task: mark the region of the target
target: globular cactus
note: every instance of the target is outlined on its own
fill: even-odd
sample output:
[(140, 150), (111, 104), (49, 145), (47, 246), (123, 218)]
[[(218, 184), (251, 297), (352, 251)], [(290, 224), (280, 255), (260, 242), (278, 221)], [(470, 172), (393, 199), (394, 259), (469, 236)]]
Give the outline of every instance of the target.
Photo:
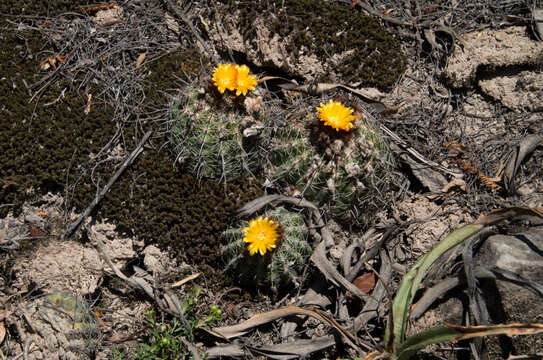
[(274, 250), (268, 252), (263, 256), (257, 253), (251, 256), (243, 239), (244, 235), (243, 228), (249, 225), (249, 221), (243, 221), (237, 226), (226, 230), (223, 234), (226, 244), (223, 248), (223, 256), (227, 264), (227, 268), (242, 285), (255, 287), (268, 286), (275, 292), (284, 287), (290, 285), (299, 286), (302, 282), (302, 275), (312, 250), (309, 244), (309, 234), (302, 214), (289, 211), (282, 207), (277, 207), (265, 215), (279, 225), (280, 238)]
[[(79, 297), (70, 293), (62, 291), (58, 291), (34, 299), (30, 299), (19, 304), (19, 313), (25, 314), (24, 321), (17, 319), (14, 324), (19, 330), (19, 336), (31, 339), (36, 346), (29, 354), (29, 359), (45, 359), (88, 360), (96, 358), (96, 352), (101, 342), (101, 331), (96, 316), (89, 308), (85, 301)], [(33, 330), (27, 332), (27, 328)]]
[(272, 143), (271, 154), (271, 165), (267, 170), (268, 176), (275, 182), (293, 185), (302, 196), (319, 204), (328, 207), (333, 215), (341, 220), (365, 225), (369, 220), (369, 215), (377, 211), (377, 205), (382, 199), (389, 183), (387, 175), (394, 161), (380, 132), (372, 123), (358, 118), (354, 128), (347, 132), (343, 131), (337, 132), (315, 121), (307, 122), (306, 128), (279, 128), (276, 132), (276, 137)]
[(254, 144), (249, 144), (242, 131), (248, 126), (241, 115), (234, 111), (216, 111), (203, 100), (199, 99), (197, 92), (193, 91), (186, 99), (178, 99), (172, 103), (170, 114), (172, 118), (171, 139), (175, 158), (191, 173), (199, 177), (213, 178), (217, 180), (226, 180), (252, 174), (258, 167), (259, 159)]

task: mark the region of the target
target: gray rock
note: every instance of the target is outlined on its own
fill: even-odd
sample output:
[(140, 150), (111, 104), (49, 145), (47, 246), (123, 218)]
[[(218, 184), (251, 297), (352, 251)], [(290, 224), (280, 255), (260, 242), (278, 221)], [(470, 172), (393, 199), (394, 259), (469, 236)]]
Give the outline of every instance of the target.
[(543, 111), (543, 74), (533, 71), (524, 71), (513, 75), (500, 76), (490, 79), (479, 80), (479, 86), (483, 92), (501, 103), (510, 109), (516, 111), (527, 111), (536, 112)]
[[(496, 267), (513, 272), (533, 281), (543, 282), (543, 228), (538, 227), (516, 235), (495, 235), (488, 238), (485, 242), (480, 250), (480, 256), (477, 262), (482, 265), (489, 268)], [(503, 290), (507, 289), (511, 286), (517, 286), (507, 283), (503, 283)]]
[(463, 38), (464, 46), (456, 46), (444, 72), (444, 76), (450, 86), (457, 88), (473, 86), (475, 83), (478, 71), (492, 71), (498, 68), (510, 66), (535, 66), (543, 62), (543, 42), (533, 41), (526, 35), (526, 27), (511, 27), (501, 30), (486, 30), (465, 34)]
[[(515, 235), (495, 235), (487, 239), (481, 248), (476, 263), (489, 268), (496, 267), (509, 271), (535, 282), (543, 283), (543, 227), (537, 227)], [(543, 322), (543, 301), (539, 296), (521, 286), (506, 281), (497, 280), (480, 282), (484, 290), (484, 295), (493, 323), (534, 322)], [(543, 352), (543, 344), (541, 336), (528, 336), (516, 337), (511, 339), (503, 337), (499, 340), (494, 337), (490, 337), (488, 343), (490, 358), (500, 358), (504, 351), (517, 354), (538, 353)]]

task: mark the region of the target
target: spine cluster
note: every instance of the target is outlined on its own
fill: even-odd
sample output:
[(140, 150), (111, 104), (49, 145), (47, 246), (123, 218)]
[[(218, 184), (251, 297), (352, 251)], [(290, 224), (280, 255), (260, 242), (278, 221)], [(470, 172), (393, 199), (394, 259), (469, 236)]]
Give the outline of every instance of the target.
[(223, 256), (227, 264), (227, 269), (231, 270), (242, 284), (250, 286), (261, 286), (268, 283), (275, 292), (284, 286), (301, 284), (303, 272), (312, 250), (309, 244), (309, 236), (303, 216), (282, 207), (278, 207), (269, 212), (268, 216), (281, 226), (281, 239), (273, 251), (267, 252), (265, 256), (256, 255), (251, 256), (243, 239), (242, 228), (249, 224), (246, 220), (226, 230), (223, 234), (226, 244), (223, 248)]
[(247, 175), (252, 175), (258, 165), (258, 156), (256, 150), (244, 144), (243, 132), (244, 128), (241, 115), (234, 113), (221, 114), (198, 100), (194, 93), (182, 107), (179, 101), (172, 106), (172, 113), (174, 120), (171, 136), (173, 147), (173, 151), (177, 161), (181, 163), (189, 172), (200, 178), (212, 178), (218, 180), (225, 180), (237, 178)]

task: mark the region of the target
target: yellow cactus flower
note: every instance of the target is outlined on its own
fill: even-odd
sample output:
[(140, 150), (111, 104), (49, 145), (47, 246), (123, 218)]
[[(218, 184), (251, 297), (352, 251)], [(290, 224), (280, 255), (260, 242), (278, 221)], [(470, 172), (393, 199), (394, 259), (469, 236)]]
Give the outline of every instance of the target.
[(255, 90), (255, 85), (258, 83), (256, 75), (249, 75), (249, 68), (245, 65), (236, 65), (235, 67), (237, 71), (236, 90), (236, 96), (239, 96), (241, 94), (246, 95), (248, 90)]
[(327, 104), (320, 103), (320, 107), (315, 108), (318, 110), (319, 114), (318, 116), (320, 120), (324, 122), (324, 125), (330, 126), (337, 131), (342, 130), (348, 131), (355, 126), (351, 123), (357, 117), (351, 114), (355, 111), (354, 110), (345, 106), (339, 102), (330, 100)]
[(245, 234), (243, 240), (245, 242), (249, 244), (248, 249), (251, 256), (258, 252), (263, 256), (265, 255), (266, 251), (271, 251), (276, 247), (276, 243), (279, 237), (277, 229), (279, 225), (267, 217), (263, 219), (261, 215), (258, 219), (249, 221), (249, 226), (242, 229)]
[(222, 95), (226, 89), (230, 90), (234, 90), (236, 88), (237, 70), (235, 66), (229, 63), (224, 64), (218, 64), (214, 70), (212, 79), (215, 85), (218, 89)]

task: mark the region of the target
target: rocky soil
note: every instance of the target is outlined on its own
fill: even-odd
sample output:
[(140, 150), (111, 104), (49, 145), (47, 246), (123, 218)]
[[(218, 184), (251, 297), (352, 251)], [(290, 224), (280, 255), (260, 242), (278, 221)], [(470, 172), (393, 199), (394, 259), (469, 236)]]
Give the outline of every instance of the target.
[[(372, 3), (320, 0), (191, 2), (166, 0), (89, 4), (58, 1), (46, 9), (36, 5), (4, 7), (2, 65), (0, 115), (3, 119), (0, 195), (0, 357), (10, 359), (165, 359), (217, 357), (290, 359), (361, 358), (382, 347), (391, 301), (403, 276), (415, 262), (452, 231), (496, 209), (511, 207), (543, 209), (543, 44), (531, 22), (532, 8), (521, 1), (482, 5), (475, 1), (409, 2), (378, 1)], [(474, 325), (543, 322), (543, 235), (541, 222), (532, 218), (500, 223), (448, 252), (430, 271), (415, 298), (409, 334), (440, 324)], [(333, 98), (355, 108), (358, 127), (365, 123), (391, 158), (386, 167), (365, 160), (354, 175), (358, 188), (370, 188), (338, 215), (338, 177), (313, 193), (284, 177), (274, 178), (273, 150), (281, 130), (297, 130), (312, 141), (319, 141), (311, 166), (317, 169), (327, 159), (338, 167), (352, 148), (338, 146), (333, 133), (318, 132), (315, 107)], [(286, 230), (303, 235), (304, 254), (285, 253), (279, 262), (285, 283), (263, 279), (258, 283), (242, 281), (223, 255), (228, 242), (221, 233), (273, 208), (281, 204), (282, 216), (304, 217), (307, 228)], [(179, 112), (190, 102), (191, 119), (208, 118), (212, 108), (215, 128), (225, 119), (241, 119), (240, 145), (259, 144), (261, 167), (243, 168), (243, 177), (218, 168), (216, 178), (191, 171), (178, 159), (172, 136)], [(511, 337), (502, 336), (479, 342), (444, 343), (425, 348), (418, 357), (426, 359), (510, 359), (543, 352), (541, 336)], [(216, 62), (245, 63), (261, 81), (245, 98), (217, 92), (210, 80)], [(47, 144), (45, 133), (63, 143)], [(256, 198), (255, 202), (240, 215), (238, 209)], [(149, 130), (153, 133), (143, 145), (139, 142)], [(366, 180), (383, 169), (374, 183)], [(50, 163), (64, 165), (47, 171)], [(249, 273), (260, 269), (248, 264)], [(369, 144), (366, 153), (377, 154)]]

